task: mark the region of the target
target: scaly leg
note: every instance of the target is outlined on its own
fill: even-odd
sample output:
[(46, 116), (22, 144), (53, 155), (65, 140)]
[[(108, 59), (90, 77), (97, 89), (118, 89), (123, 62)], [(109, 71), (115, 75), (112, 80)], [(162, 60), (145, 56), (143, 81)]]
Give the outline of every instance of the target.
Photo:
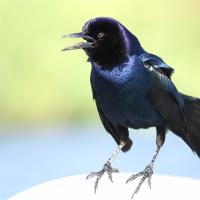
[(157, 147), (156, 152), (153, 157), (149, 165), (147, 165), (145, 169), (137, 174), (133, 174), (126, 182), (127, 183), (134, 180), (139, 177), (142, 177), (132, 196), (133, 199), (134, 195), (138, 193), (142, 185), (146, 179), (148, 180), (148, 184), (151, 190), (151, 178), (153, 174), (153, 166), (159, 152), (161, 148), (164, 143), (165, 139), (165, 131), (162, 131), (165, 129), (161, 129), (157, 128), (157, 134), (156, 141)]
[(99, 181), (105, 172), (107, 172), (109, 178), (112, 183), (113, 181), (112, 177), (112, 173), (120, 172), (118, 170), (118, 169), (113, 168), (112, 169), (111, 164), (116, 157), (124, 146), (124, 143), (121, 143), (113, 153), (111, 156), (106, 162), (103, 167), (103, 169), (98, 172), (92, 172), (85, 178), (87, 179), (97, 176), (95, 183), (94, 189), (96, 194), (96, 189), (97, 191)]

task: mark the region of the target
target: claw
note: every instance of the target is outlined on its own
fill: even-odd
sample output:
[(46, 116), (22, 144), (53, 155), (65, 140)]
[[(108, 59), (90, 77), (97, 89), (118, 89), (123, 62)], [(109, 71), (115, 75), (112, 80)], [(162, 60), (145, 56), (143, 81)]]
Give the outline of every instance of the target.
[(86, 177), (86, 181), (87, 180), (95, 176), (97, 176), (97, 172), (92, 172)]
[(111, 163), (110, 162), (106, 162), (105, 166), (104, 164), (104, 169), (107, 173), (108, 174), (108, 178), (109, 178), (111, 182), (113, 182), (112, 175), (112, 173), (116, 173), (120, 171), (119, 170), (111, 167)]
[(150, 190), (151, 188), (151, 176), (149, 176), (148, 179), (148, 183)]
[(131, 177), (130, 176), (126, 182), (126, 184), (129, 182), (134, 180), (144, 174), (141, 172), (137, 174), (133, 174)]
[(111, 164), (108, 160), (104, 165), (103, 169), (98, 172), (91, 172), (86, 178), (87, 181), (90, 178), (97, 176), (94, 187), (95, 194), (98, 188), (98, 185), (99, 181), (106, 171), (108, 176), (108, 177), (111, 182), (113, 182), (112, 176), (112, 172), (113, 173), (119, 172), (119, 170), (111, 167)]
[(111, 172), (107, 172), (109, 180), (112, 182), (113, 182), (112, 177), (112, 173)]
[(98, 188), (98, 185), (99, 181), (101, 178), (103, 174), (99, 174), (99, 176), (97, 176), (97, 178), (95, 182), (94, 191), (95, 189), (95, 195)]
[(153, 167), (151, 164), (149, 165), (141, 172), (140, 172), (137, 174), (132, 175), (126, 182), (127, 183), (134, 180), (139, 177), (142, 176), (142, 177), (132, 196), (131, 198), (133, 199), (134, 195), (138, 193), (142, 185), (146, 179), (148, 180), (148, 184), (151, 190), (151, 178), (153, 174)]

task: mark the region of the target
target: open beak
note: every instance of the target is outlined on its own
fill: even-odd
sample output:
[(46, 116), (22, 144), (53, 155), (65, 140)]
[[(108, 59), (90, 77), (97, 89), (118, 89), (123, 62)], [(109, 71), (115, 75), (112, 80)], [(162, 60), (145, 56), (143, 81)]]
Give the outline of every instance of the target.
[(64, 51), (79, 49), (82, 49), (93, 48), (93, 46), (96, 42), (97, 41), (93, 38), (80, 32), (81, 33), (66, 34), (62, 37), (64, 38), (68, 37), (69, 38), (82, 38), (88, 41), (86, 42), (81, 42), (77, 44), (67, 47), (61, 50)]

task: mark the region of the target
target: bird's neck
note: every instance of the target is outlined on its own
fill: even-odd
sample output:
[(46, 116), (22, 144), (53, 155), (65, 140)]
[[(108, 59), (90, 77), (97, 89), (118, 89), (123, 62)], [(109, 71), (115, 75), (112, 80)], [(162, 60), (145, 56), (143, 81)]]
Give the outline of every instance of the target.
[(112, 54), (110, 57), (109, 53), (105, 54), (102, 59), (90, 59), (88, 60), (92, 62), (91, 63), (96, 65), (97, 66), (98, 66), (103, 69), (103, 68), (106, 69), (111, 70), (116, 67), (120, 65), (123, 65), (124, 62), (125, 64), (128, 60), (129, 59), (127, 55), (121, 55), (117, 53), (116, 54), (112, 52)]
[(126, 34), (127, 41), (128, 47), (128, 53), (130, 56), (135, 55), (139, 56), (144, 53), (146, 52), (142, 47), (139, 41), (135, 35), (134, 35), (130, 32), (124, 27), (126, 30), (125, 34)]

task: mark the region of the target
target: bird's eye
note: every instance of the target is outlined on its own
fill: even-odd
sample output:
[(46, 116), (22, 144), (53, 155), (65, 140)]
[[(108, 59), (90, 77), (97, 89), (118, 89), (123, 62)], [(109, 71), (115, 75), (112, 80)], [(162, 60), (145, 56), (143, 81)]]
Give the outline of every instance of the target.
[(103, 32), (99, 32), (101, 33), (98, 33), (97, 37), (101, 40), (102, 40), (105, 34)]

